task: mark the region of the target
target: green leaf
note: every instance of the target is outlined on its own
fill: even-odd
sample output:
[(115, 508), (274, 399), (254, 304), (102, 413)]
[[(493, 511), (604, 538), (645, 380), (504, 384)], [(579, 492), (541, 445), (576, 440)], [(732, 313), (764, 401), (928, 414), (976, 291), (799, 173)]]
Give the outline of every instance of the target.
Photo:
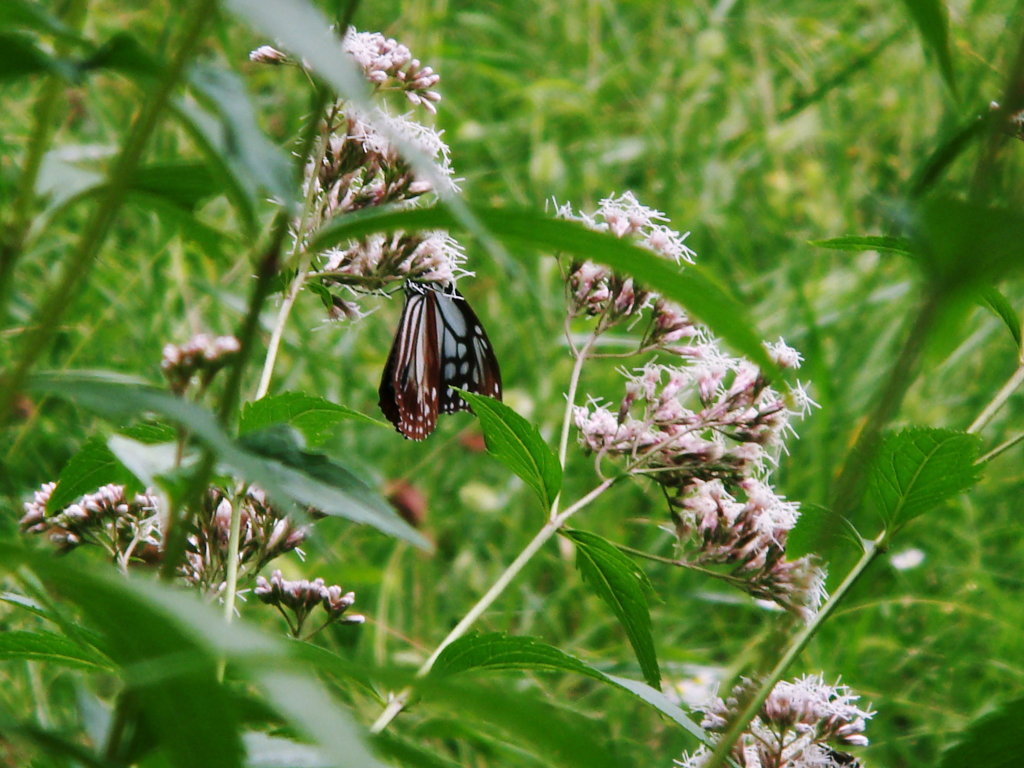
[(611, 609), (622, 625), (636, 654), (645, 680), (654, 687), (660, 687), (660, 672), (654, 646), (647, 595), (653, 594), (653, 588), (646, 574), (633, 561), (602, 537), (579, 530), (564, 530), (563, 534), (577, 545), (577, 566), (587, 584)]
[(7, 630), (0, 633), (0, 660), (19, 659), (39, 661), (68, 667), (95, 670), (109, 669), (112, 665), (110, 661), (92, 648), (82, 646), (60, 635), (49, 632)]
[[(175, 768), (203, 765), (213, 768), (241, 768), (241, 750), (236, 707), (227, 689), (217, 681), (217, 656), (160, 604), (147, 597), (152, 587), (137, 579), (130, 581), (112, 575), (100, 577), (78, 563), (26, 555), (11, 547), (0, 547), (0, 563), (7, 568), (22, 559), (45, 581), (54, 585), (63, 599), (75, 603), (103, 635), (112, 660), (122, 668), (125, 685), (139, 701), (141, 713), (149, 730), (156, 736), (164, 754)], [(174, 592), (172, 600), (185, 601), (196, 616), (204, 615), (211, 624), (224, 624), (221, 618), (190, 596)]]
[(1020, 352), (1022, 345), (1022, 329), (1021, 318), (1004, 294), (994, 287), (982, 290), (981, 302), (1003, 321), (1012, 336), (1016, 349)]
[(179, 457), (177, 443), (152, 444), (134, 440), (121, 435), (112, 435), (107, 442), (107, 447), (138, 481), (148, 487), (160, 487), (159, 477), (176, 472)]
[(919, 261), (938, 288), (952, 294), (983, 290), (1005, 275), (1024, 268), (1024, 252), (1021, 247), (1020, 233), (1024, 230), (1024, 216), (1017, 210), (983, 206), (958, 199), (928, 199), (917, 212), (916, 250), (929, 257)]
[(96, 70), (107, 70), (121, 73), (130, 77), (148, 79), (158, 76), (163, 68), (162, 62), (153, 54), (152, 49), (145, 46), (132, 35), (125, 32), (117, 32), (87, 58), (79, 64), (79, 71), (86, 72)]
[(937, 60), (941, 75), (952, 92), (956, 93), (955, 77), (948, 39), (948, 23), (945, 8), (940, 0), (904, 0), (904, 4), (922, 37), (925, 48), (930, 51)]
[[(510, 246), (542, 251), (549, 254), (562, 253), (604, 264), (623, 274), (631, 275), (642, 285), (680, 304), (724, 340), (728, 342), (767, 372), (776, 372), (777, 368), (768, 356), (743, 306), (728, 294), (702, 266), (687, 266), (684, 270), (649, 251), (608, 234), (592, 231), (577, 222), (554, 219), (533, 211), (470, 206), (471, 213), (494, 235)], [(462, 220), (443, 208), (424, 208), (401, 211), (389, 210), (367, 212), (340, 218), (320, 230), (311, 245), (311, 250), (318, 251), (376, 232), (415, 231), (426, 229), (461, 230)]]
[(850, 541), (855, 548), (862, 549), (859, 534), (849, 521), (826, 508), (818, 505), (802, 503), (800, 509), (800, 516), (795, 526), (790, 530), (786, 544), (786, 555), (788, 559), (795, 559), (814, 552), (821, 554), (822, 545), (824, 541), (826, 550), (840, 540), (840, 536), (834, 534), (833, 527), (844, 527), (849, 535), (843, 538)]
[(604, 681), (606, 676), (594, 668), (537, 638), (521, 636), (512, 636), (502, 633), (473, 633), (454, 641), (443, 650), (429, 673), (433, 676), (443, 677), (475, 669), (507, 670), (524, 669), (573, 672)]
[(85, 44), (84, 40), (76, 33), (61, 21), (52, 15), (48, 14), (41, 3), (28, 0), (3, 0), (0, 4), (0, 28), (10, 27), (30, 29), (51, 34), (57, 37), (66, 39), (79, 44)]
[(936, 509), (955, 495), (973, 486), (978, 481), (978, 470), (975, 464), (981, 444), (977, 436), (946, 429), (912, 428), (885, 437), (874, 458), (867, 476), (867, 503), (881, 516), (888, 531), (894, 531), (916, 517)]
[(387, 504), (344, 468), (330, 464), (326, 458), (303, 454), (278, 440), (274, 443), (261, 443), (249, 435), (250, 445), (266, 453), (259, 455), (236, 444), (222, 429), (213, 414), (197, 405), (150, 386), (134, 378), (103, 372), (63, 372), (51, 374), (37, 374), (29, 380), (30, 389), (66, 399), (120, 422), (156, 413), (186, 428), (190, 435), (216, 453), (221, 464), (231, 469), (243, 478), (258, 484), (277, 502), (291, 501), (302, 507), (313, 506), (328, 514), (341, 516), (353, 521), (370, 525), (387, 534), (405, 539), (416, 546), (430, 550), (430, 545), (424, 537), (399, 517)]
[(31, 38), (23, 34), (13, 33), (0, 33), (0, 83), (29, 75), (50, 72), (66, 78), (73, 77), (73, 71), (66, 63), (54, 58), (37, 46)]
[(885, 236), (864, 236), (850, 235), (830, 239), (809, 241), (809, 244), (818, 247), (835, 250), (852, 251), (869, 251), (888, 252), (909, 255), (913, 255), (913, 244), (908, 238)]
[(542, 671), (561, 671), (577, 673), (622, 688), (669, 717), (704, 744), (710, 743), (706, 732), (681, 709), (659, 691), (641, 682), (608, 674), (536, 638), (531, 637), (511, 636), (501, 633), (474, 634), (456, 640), (443, 650), (431, 670), (431, 676), (443, 677), (477, 669), (496, 670), (511, 670), (526, 669)]
[(535, 491), (545, 509), (550, 509), (561, 488), (562, 470), (557, 458), (534, 427), (525, 419), (503, 403), (490, 397), (457, 390), (470, 405), (481, 424), (489, 453), (500, 461), (525, 482)]
[(217, 179), (233, 203), (247, 231), (254, 232), (257, 227), (257, 208), (267, 194), (285, 206), (295, 205), (297, 185), (286, 154), (264, 135), (258, 125), (243, 84), (233, 73), (212, 67), (199, 66), (190, 73), (190, 83), (200, 103), (177, 101), (172, 104), (173, 110), (206, 159), (210, 174)]
[(173, 162), (155, 163), (138, 168), (131, 182), (131, 188), (135, 191), (149, 195), (157, 196), (191, 213), (202, 202), (223, 193), (224, 189), (206, 164), (190, 161)]
[(276, 424), (286, 424), (295, 428), (303, 435), (307, 444), (314, 447), (323, 444), (334, 432), (339, 423), (352, 420), (388, 428), (388, 424), (341, 405), (333, 403), (325, 399), (298, 392), (288, 392), (277, 395), (268, 396), (256, 401), (246, 403), (242, 409), (239, 422), (239, 433), (244, 434), (254, 432)]
[[(368, 524), (387, 534), (404, 539), (424, 549), (430, 549), (430, 544), (420, 534), (401, 518), (389, 503), (346, 468), (322, 455), (303, 452), (291, 428), (285, 427), (269, 429), (243, 436), (240, 443), (247, 451), (266, 459), (264, 469), (272, 478), (277, 489), (301, 504), (310, 506), (327, 515), (345, 518), (354, 522)], [(254, 477), (254, 481), (267, 488), (266, 482)]]
[(121, 666), (121, 679), (140, 704), (140, 713), (170, 764), (178, 768), (241, 768), (242, 752), (237, 695), (219, 681), (218, 669), (223, 659), (231, 663), (232, 672), (262, 690), (273, 708), (297, 731), (312, 738), (328, 755), (345, 755), (345, 764), (358, 768), (385, 768), (366, 748), (362, 732), (344, 708), (331, 698), (312, 670), (307, 672), (296, 666), (295, 644), (284, 644), (239, 621), (227, 625), (220, 611), (195, 596), (143, 578), (125, 579), (111, 574), (108, 567), (93, 571), (84, 563), (38, 555), (10, 545), (0, 544), (0, 572), (27, 565), (60, 593), (62, 598), (78, 606), (86, 617), (105, 637), (112, 659)]
[(157, 422), (141, 422), (119, 430), (118, 434), (147, 445), (166, 443), (176, 440), (178, 436), (178, 431), (170, 425)]
[(1024, 753), (1024, 729), (1020, 726), (1024, 718), (1024, 697), (1003, 704), (997, 709), (973, 721), (954, 746), (945, 752), (940, 763), (940, 768), (1016, 768), (1020, 763), (1020, 758)]
[(138, 489), (139, 483), (135, 476), (120, 462), (107, 446), (102, 438), (91, 438), (82, 447), (65, 465), (60, 473), (57, 484), (46, 505), (47, 514), (54, 514), (63, 509), (85, 494), (93, 492), (105, 484), (112, 483), (123, 485)]

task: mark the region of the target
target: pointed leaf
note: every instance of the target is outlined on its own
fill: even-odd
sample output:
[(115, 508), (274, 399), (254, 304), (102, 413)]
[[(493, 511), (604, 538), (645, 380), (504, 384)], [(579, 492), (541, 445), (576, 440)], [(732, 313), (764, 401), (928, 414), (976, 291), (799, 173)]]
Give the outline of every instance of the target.
[(983, 290), (981, 298), (983, 305), (988, 307), (993, 313), (1003, 321), (1013, 338), (1016, 349), (1020, 352), (1022, 345), (1022, 331), (1021, 318), (1004, 294), (992, 286), (991, 288)]
[(12, 630), (0, 631), (0, 660), (11, 659), (21, 659), (38, 661), (68, 667), (95, 670), (111, 669), (112, 663), (93, 648), (81, 646), (61, 635), (49, 632), (36, 632)]
[(908, 238), (885, 236), (865, 236), (849, 235), (830, 239), (809, 241), (809, 244), (818, 247), (835, 250), (854, 251), (869, 251), (888, 252), (909, 255), (913, 254), (913, 244)]
[(430, 675), (442, 677), (476, 669), (504, 670), (515, 669), (574, 672), (622, 688), (669, 717), (703, 743), (710, 744), (707, 733), (681, 709), (659, 691), (641, 682), (607, 674), (537, 638), (511, 636), (501, 633), (473, 634), (454, 641), (439, 655)]
[(46, 505), (47, 514), (54, 514), (68, 506), (81, 496), (95, 491), (100, 487), (109, 483), (125, 485), (135, 489), (140, 489), (140, 483), (136, 478), (116, 457), (107, 446), (102, 438), (92, 438), (66, 463), (60, 473), (57, 484)]
[(936, 509), (955, 495), (973, 486), (978, 481), (978, 470), (975, 464), (981, 443), (975, 435), (942, 429), (912, 428), (885, 437), (875, 456), (867, 476), (867, 501), (882, 518), (887, 529), (891, 531), (897, 529), (915, 517)]
[(609, 606), (624, 628), (640, 664), (644, 677), (651, 686), (660, 687), (660, 672), (654, 646), (648, 602), (648, 595), (654, 592), (647, 575), (629, 558), (608, 541), (594, 534), (578, 530), (566, 530), (562, 533), (577, 545), (577, 565), (585, 582)]
[(955, 78), (948, 38), (948, 22), (945, 8), (941, 0), (904, 0), (904, 4), (922, 37), (925, 48), (930, 51), (937, 61), (942, 76), (951, 91), (956, 92)]
[(220, 123), (219, 148), (225, 161), (239, 179), (251, 184), (254, 190), (265, 191), (280, 203), (290, 205), (295, 202), (297, 190), (289, 159), (283, 151), (266, 137), (260, 128), (244, 85), (235, 74), (227, 70), (205, 66), (196, 66), (189, 75), (189, 83), (217, 113)]
[(489, 452), (529, 485), (537, 494), (545, 509), (549, 509), (560, 491), (562, 471), (557, 458), (534, 427), (524, 418), (501, 402), (489, 397), (458, 390), (460, 395), (470, 404), (482, 427)]
[[(632, 276), (641, 284), (680, 304), (723, 339), (733, 345), (767, 372), (776, 372), (776, 367), (767, 354), (742, 305), (729, 295), (704, 267), (687, 266), (684, 270), (649, 251), (608, 234), (592, 231), (577, 222), (554, 219), (533, 211), (476, 207), (471, 207), (472, 214), (495, 236), (510, 246), (539, 250), (548, 254), (563, 253), (604, 264), (623, 274)], [(439, 208), (371, 211), (341, 218), (321, 229), (311, 244), (311, 250), (320, 251), (348, 240), (377, 232), (392, 232), (396, 230), (462, 229), (462, 221), (447, 210)]]
[[(313, 507), (318, 511), (330, 516), (342, 517), (355, 522), (369, 524), (381, 531), (406, 540), (424, 549), (429, 549), (430, 545), (421, 535), (400, 517), (391, 505), (345, 467), (323, 455), (308, 453), (302, 450), (289, 427), (267, 429), (241, 437), (241, 445), (252, 454), (264, 458), (264, 471), (274, 480), (274, 486), (296, 502)], [(264, 480), (254, 480), (265, 487)]]
[(372, 418), (352, 409), (331, 402), (325, 399), (298, 392), (289, 392), (246, 403), (242, 409), (239, 422), (239, 434), (254, 432), (276, 424), (286, 424), (295, 428), (303, 435), (307, 444), (314, 447), (322, 444), (333, 434), (338, 424), (350, 420), (390, 428), (385, 422)]
[(939, 768), (960, 768), (976, 766), (986, 768), (1016, 768), (1020, 763), (1020, 758), (1024, 753), (1024, 729), (1020, 726), (1024, 719), (1024, 697), (1006, 703), (974, 721), (961, 736), (957, 744), (944, 753)]

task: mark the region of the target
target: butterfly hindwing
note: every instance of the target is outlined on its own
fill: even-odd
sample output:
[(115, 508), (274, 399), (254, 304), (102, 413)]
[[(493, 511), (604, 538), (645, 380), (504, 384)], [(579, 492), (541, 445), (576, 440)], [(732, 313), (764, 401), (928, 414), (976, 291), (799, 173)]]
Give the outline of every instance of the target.
[(501, 400), (502, 393), (499, 367), (487, 335), (475, 313), (461, 294), (453, 289), (453, 295), (438, 294), (437, 320), (441, 354), (441, 382), (439, 407), (442, 413), (450, 413), (462, 410), (469, 410), (469, 405), (450, 388), (454, 387)]
[(470, 409), (468, 405), (453, 391), (452, 387), (501, 399), (500, 371), (492, 348), (479, 320), (464, 298), (453, 288), (443, 291), (408, 281), (405, 290), (405, 303), (399, 325), (383, 374), (379, 390), (381, 410), (398, 431), (409, 439), (422, 440), (434, 430), (438, 414)]

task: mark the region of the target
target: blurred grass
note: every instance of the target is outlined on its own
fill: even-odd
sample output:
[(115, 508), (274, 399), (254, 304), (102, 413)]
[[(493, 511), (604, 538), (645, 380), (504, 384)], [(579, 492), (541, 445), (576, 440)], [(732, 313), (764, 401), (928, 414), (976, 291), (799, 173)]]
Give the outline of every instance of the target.
[[(808, 358), (803, 372), (821, 408), (804, 424), (775, 476), (782, 493), (801, 502), (827, 505), (832, 480), (892, 359), (918, 294), (912, 266), (891, 255), (837, 253), (812, 248), (806, 241), (845, 234), (884, 234), (887, 210), (904, 200), (910, 180), (940, 139), (1001, 94), (1017, 3), (963, 2), (951, 7), (953, 53), (962, 99), (955, 103), (899, 9), (883, 2), (755, 4), (528, 0), (522, 3), (415, 1), (363, 3), (356, 25), (395, 36), (442, 74), (440, 121), (469, 200), (549, 207), (552, 198), (586, 208), (610, 193), (630, 190), (691, 234), (687, 244), (746, 302), (765, 339), (782, 335)], [(896, 546), (923, 550), (924, 565), (903, 572), (881, 562), (814, 642), (801, 666), (852, 685), (878, 708), (864, 759), (875, 766), (931, 765), (956, 730), (991, 705), (1024, 690), (1020, 448), (997, 459), (970, 497), (909, 527)], [(421, 660), (530, 538), (543, 519), (530, 492), (487, 457), (467, 452), (458, 438), (475, 427), (464, 414), (442, 419), (435, 437), (418, 445), (373, 428), (343, 429), (327, 448), (378, 482), (403, 478), (423, 491), (430, 503), (424, 530), (439, 546), (433, 558), (334, 519), (319, 524), (306, 561), (281, 566), (355, 589), (369, 621), (356, 641), (345, 631), (326, 639), (375, 662)], [(41, 368), (106, 368), (157, 377), (161, 346), (201, 330), (229, 333), (240, 319), (252, 280), (244, 249), (213, 259), (151, 212), (126, 206), (86, 289), (74, 302)], [(486, 325), (501, 362), (509, 402), (551, 437), (557, 429), (570, 362), (561, 338), (561, 285), (553, 260), (489, 262), (469, 243), (475, 279), (462, 286)], [(285, 334), (272, 391), (303, 390), (375, 414), (377, 384), (400, 308), (394, 300), (353, 326), (324, 325), (318, 298), (302, 296)], [(554, 546), (536, 559), (480, 627), (541, 636), (568, 651), (639, 677), (621, 631)], [(772, 635), (772, 615), (695, 575), (649, 567), (660, 597), (653, 623), (667, 678), (685, 678), (687, 664), (728, 665), (749, 660), (756, 640)], [(959, 428), (967, 426), (1016, 366), (1012, 340), (996, 318), (979, 308), (926, 366), (900, 413), (900, 422)], [(25, 420), (0, 447), (1, 535), (12, 535), (21, 500), (47, 480), (99, 425), (61, 403), (25, 403)], [(622, 741), (624, 760), (667, 767), (682, 745), (676, 733), (626, 698), (575, 679), (537, 679), (555, 700), (572, 702)], [(309, 100), (299, 72), (248, 65), (247, 50), (261, 43), (225, 17), (205, 52), (242, 69), (268, 135), (281, 144), (295, 135)], [(68, 90), (55, 145), (115, 146), (139, 100), (132, 84), (101, 74)], [(64, 253), (74, 243), (86, 213), (82, 204), (50, 223), (19, 266), (9, 319), (0, 335), (2, 365)], [(668, 539), (645, 521), (666, 517), (653, 488), (620, 487), (575, 523), (630, 546), (668, 547)], [(6, 190), (17, 173), (38, 80), (3, 85), (1, 176)], [(105, 0), (91, 3), (85, 33), (97, 40), (126, 28), (159, 49), (166, 3), (133, 10)], [(147, 162), (196, 157), (188, 139), (168, 121), (148, 151)], [(621, 385), (610, 360), (586, 371), (581, 392), (616, 399)], [(983, 435), (989, 448), (1018, 432), (1024, 405), (1014, 398)], [(398, 723), (445, 749), (444, 731), (426, 705)], [(523, 756), (463, 744), (453, 756), (465, 765), (514, 762)], [(573, 498), (595, 482), (589, 460), (571, 452), (566, 497)], [(954, 194), (966, 188), (976, 157), (967, 152), (940, 184)], [(211, 200), (200, 212), (205, 222), (233, 231), (237, 223), (223, 200)], [(21, 678), (2, 698), (10, 704), (26, 697)], [(1001, 160), (1018, 175), (1024, 147)], [(1021, 287), (1008, 285), (1011, 303), (1020, 306)], [(259, 371), (254, 365), (245, 391), (251, 396)]]

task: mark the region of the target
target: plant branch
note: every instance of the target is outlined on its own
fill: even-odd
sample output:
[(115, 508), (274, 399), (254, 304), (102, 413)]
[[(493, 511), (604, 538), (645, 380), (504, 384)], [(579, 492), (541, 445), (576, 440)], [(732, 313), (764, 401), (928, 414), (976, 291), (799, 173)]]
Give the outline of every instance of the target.
[[(543, 545), (552, 538), (570, 517), (589, 504), (608, 489), (619, 478), (611, 478), (601, 483), (580, 499), (547, 522), (456, 626), (451, 630), (417, 672), (417, 677), (422, 678), (428, 674), (445, 648), (464, 635), (469, 628), (500, 595)], [(382, 713), (369, 729), (374, 734), (382, 732), (405, 706), (412, 693), (412, 687), (407, 687), (391, 699)]]
[(998, 392), (967, 429), (968, 433), (976, 434), (988, 424), (999, 410), (1024, 381), (1024, 364), (1021, 364)]
[(856, 564), (847, 575), (831, 597), (826, 601), (812, 621), (793, 637), (779, 660), (760, 684), (753, 698), (749, 700), (739, 714), (731, 722), (728, 729), (717, 743), (704, 768), (716, 768), (725, 764), (732, 749), (790, 666), (805, 648), (823, 623), (836, 608), (850, 589), (874, 560), (885, 548), (884, 544), (888, 535), (885, 531), (877, 539), (864, 542), (864, 552)]

